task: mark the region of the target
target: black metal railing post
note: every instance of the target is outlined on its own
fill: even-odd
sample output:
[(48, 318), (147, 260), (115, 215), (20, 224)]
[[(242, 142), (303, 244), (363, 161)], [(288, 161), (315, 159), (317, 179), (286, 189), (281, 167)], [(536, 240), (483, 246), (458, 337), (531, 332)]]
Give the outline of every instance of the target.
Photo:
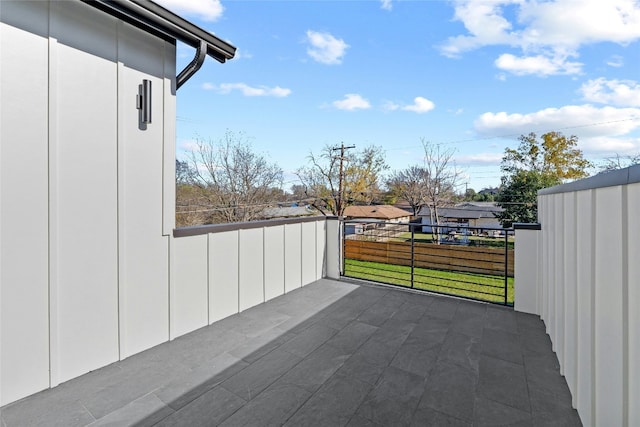
[(505, 253), (504, 260), (505, 264), (504, 269), (505, 274), (504, 275), (504, 306), (508, 305), (508, 238), (509, 234), (507, 229), (505, 229)]
[(346, 223), (343, 219), (339, 219), (340, 223), (343, 224), (339, 228), (339, 232), (341, 235), (341, 239), (342, 255), (341, 253), (342, 268), (341, 275), (344, 276), (346, 275)]
[(409, 226), (411, 229), (411, 288), (414, 288), (414, 280), (415, 258), (415, 228), (411, 223)]

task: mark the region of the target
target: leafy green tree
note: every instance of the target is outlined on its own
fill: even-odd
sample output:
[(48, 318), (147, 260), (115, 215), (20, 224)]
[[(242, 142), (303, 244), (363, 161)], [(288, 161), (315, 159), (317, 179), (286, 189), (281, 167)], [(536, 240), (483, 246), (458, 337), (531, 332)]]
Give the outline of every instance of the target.
[(515, 222), (537, 222), (537, 193), (540, 189), (560, 184), (568, 180), (583, 178), (588, 176), (587, 169), (593, 165), (583, 157), (582, 151), (577, 148), (578, 139), (575, 135), (568, 138), (558, 132), (549, 132), (542, 135), (539, 140), (536, 134), (521, 135), (519, 139), (520, 143), (517, 149), (506, 148), (502, 162), (501, 169), (503, 173), (501, 180), (502, 184), (496, 199), (498, 205), (505, 210), (497, 215), (504, 227), (509, 227)]

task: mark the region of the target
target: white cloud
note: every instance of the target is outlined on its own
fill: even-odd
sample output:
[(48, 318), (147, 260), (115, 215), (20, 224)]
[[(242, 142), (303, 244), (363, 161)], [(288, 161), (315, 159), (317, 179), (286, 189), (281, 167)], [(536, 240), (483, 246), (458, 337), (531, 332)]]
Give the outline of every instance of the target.
[(527, 75), (531, 74), (540, 76), (544, 76), (562, 74), (577, 74), (581, 72), (582, 64), (577, 62), (570, 62), (565, 58), (559, 57), (551, 58), (541, 55), (517, 57), (511, 54), (501, 54), (495, 62), (496, 67), (516, 75)]
[(245, 59), (249, 59), (253, 58), (253, 54), (249, 52), (242, 49), (238, 48), (234, 56), (233, 60)]
[(474, 123), (476, 131), (480, 134), (486, 136), (505, 136), (514, 137), (518, 135), (535, 132), (539, 135), (548, 131), (559, 131), (567, 135), (576, 135), (579, 139), (578, 147), (587, 155), (635, 154), (640, 151), (640, 138), (629, 134), (640, 129), (640, 108), (633, 108), (597, 107), (588, 104), (566, 106), (559, 108), (549, 108), (526, 114), (509, 114), (505, 112), (495, 113), (484, 113)]
[[(567, 74), (569, 70), (573, 72), (580, 64), (567, 62), (566, 58), (578, 56), (579, 48), (585, 45), (602, 42), (610, 42), (624, 45), (640, 39), (640, 6), (636, 0), (564, 0), (548, 1), (526, 0), (501, 0), (489, 1), (467, 0), (454, 0), (454, 19), (462, 22), (466, 29), (466, 33), (449, 38), (441, 47), (441, 52), (448, 57), (456, 57), (465, 52), (485, 46), (508, 46), (522, 50), (522, 58), (533, 58), (541, 56), (558, 65), (565, 64), (569, 66), (557, 66), (554, 72)], [(522, 66), (514, 69), (521, 70)]]
[(414, 104), (402, 107), (402, 110), (415, 112), (421, 114), (430, 111), (435, 108), (435, 104), (431, 101), (423, 97), (415, 97), (414, 100)]
[(177, 14), (196, 16), (206, 21), (215, 21), (221, 17), (224, 9), (219, 0), (156, 0), (157, 3)]
[(636, 155), (640, 150), (640, 138), (618, 138), (602, 136), (598, 137), (587, 138), (583, 141), (581, 141), (581, 147), (584, 151), (601, 155), (606, 155), (619, 154), (623, 156), (626, 155)]
[(371, 108), (370, 102), (358, 94), (346, 94), (344, 99), (335, 101), (332, 103), (335, 108), (342, 110), (353, 111), (361, 109), (367, 109)]
[(395, 111), (401, 108), (401, 106), (391, 101), (387, 101), (382, 105), (383, 110), (390, 111)]
[(340, 64), (348, 46), (342, 39), (338, 39), (326, 32), (319, 32), (308, 30), (306, 34), (308, 43), (311, 45), (307, 50), (308, 55), (318, 62), (331, 65), (336, 64)]
[(535, 112), (525, 114), (500, 112), (496, 113), (488, 112), (483, 114), (473, 123), (477, 132), (485, 136), (514, 135), (532, 132), (543, 132), (555, 130), (570, 129), (571, 133), (579, 132), (581, 136), (589, 137), (598, 136), (617, 136), (624, 135), (640, 127), (640, 108), (630, 108), (597, 107), (588, 104), (584, 105), (571, 105), (558, 108), (548, 108)]
[(501, 162), (503, 154), (501, 153), (477, 153), (477, 154), (457, 156), (456, 159), (456, 163), (467, 166), (488, 165), (499, 165)]
[(608, 80), (604, 78), (597, 78), (599, 79), (590, 80), (582, 85), (580, 91), (586, 101), (619, 106), (632, 107), (640, 107), (640, 85), (638, 82), (629, 80)]
[(382, 109), (386, 111), (395, 111), (399, 110), (408, 111), (414, 112), (419, 114), (428, 112), (435, 108), (435, 104), (431, 101), (423, 97), (417, 96), (414, 100), (413, 104), (406, 105), (402, 105), (391, 101), (387, 101), (382, 105)]
[(224, 83), (219, 85), (215, 85), (211, 83), (203, 83), (202, 88), (206, 90), (213, 90), (222, 94), (227, 94), (234, 90), (238, 90), (245, 96), (259, 96), (282, 97), (286, 97), (291, 94), (291, 90), (289, 89), (278, 86), (272, 87), (263, 86), (253, 87), (243, 83)]
[(612, 67), (618, 68), (623, 66), (624, 64), (624, 59), (622, 56), (618, 55), (612, 55), (606, 62), (606, 64)]
[(392, 2), (392, 0), (380, 0), (381, 4), (381, 8), (385, 10), (391, 11), (393, 7)]
[(179, 149), (185, 152), (197, 151), (198, 147), (198, 143), (197, 140), (193, 139), (190, 139), (186, 140), (181, 140), (178, 144)]

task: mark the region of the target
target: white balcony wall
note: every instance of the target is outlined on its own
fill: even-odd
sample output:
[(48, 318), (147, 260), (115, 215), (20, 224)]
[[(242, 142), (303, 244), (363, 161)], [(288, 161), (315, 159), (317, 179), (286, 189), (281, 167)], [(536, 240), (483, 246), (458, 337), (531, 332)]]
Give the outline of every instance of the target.
[[(636, 302), (640, 301), (640, 225), (638, 219), (640, 208), (640, 165), (543, 191), (539, 195), (539, 219), (541, 231), (518, 230), (518, 249), (525, 248), (527, 253), (516, 254), (516, 310), (537, 313), (544, 320), (576, 407), (585, 426), (613, 425), (628, 426), (640, 425), (640, 308)], [(539, 295), (538, 304), (517, 301), (522, 296)], [(530, 265), (526, 265), (523, 256), (531, 256)]]
[[(205, 234), (171, 238), (172, 292), (171, 329), (173, 338), (234, 314), (315, 281), (324, 276), (321, 269), (318, 273), (317, 266), (325, 266), (326, 219), (319, 218), (310, 221), (302, 222), (289, 221), (285, 224), (262, 222), (244, 230), (241, 226), (234, 230), (227, 230), (233, 226), (224, 226), (224, 231), (215, 231), (216, 226), (202, 227)], [(287, 270), (294, 286), (285, 287)], [(207, 307), (203, 306), (202, 301), (208, 302)]]
[[(185, 237), (174, 237), (175, 193), (175, 44), (138, 29), (81, 1), (9, 1), (0, 5), (0, 317), (0, 406), (120, 360), (323, 277), (326, 266), (326, 219), (316, 218), (234, 226)], [(143, 80), (152, 81), (152, 122), (141, 124), (136, 99)]]

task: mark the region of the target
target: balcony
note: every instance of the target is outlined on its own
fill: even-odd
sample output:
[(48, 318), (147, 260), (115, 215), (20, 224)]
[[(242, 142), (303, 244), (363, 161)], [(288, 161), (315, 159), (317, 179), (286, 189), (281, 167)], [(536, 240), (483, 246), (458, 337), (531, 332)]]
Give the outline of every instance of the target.
[(540, 317), (514, 311), (510, 308), (359, 282), (322, 279), (187, 334), (14, 403), (1, 408), (2, 427), (22, 426), (147, 425), (332, 425), (513, 425), (581, 425), (577, 412), (571, 406), (571, 396)]
[[(2, 311), (1, 415), (3, 426), (23, 425), (154, 424), (367, 425), (517, 424), (640, 425), (640, 312), (634, 302), (640, 299), (640, 271), (637, 255), (640, 251), (640, 166), (539, 192), (540, 224), (516, 228), (514, 260), (514, 308), (418, 292), (409, 287), (421, 283), (414, 270), (401, 288), (344, 278), (344, 244), (338, 219), (324, 217), (182, 229), (140, 247), (158, 249), (159, 263), (138, 263), (135, 250), (122, 252), (117, 281), (77, 262), (78, 255), (102, 262), (101, 254), (85, 253), (78, 247), (43, 246), (51, 252), (36, 264), (32, 250), (6, 252), (3, 272)], [(58, 265), (73, 266), (66, 276), (47, 276)], [(505, 261), (505, 289), (509, 290), (510, 267)], [(24, 280), (23, 275), (37, 271), (39, 280)]]

